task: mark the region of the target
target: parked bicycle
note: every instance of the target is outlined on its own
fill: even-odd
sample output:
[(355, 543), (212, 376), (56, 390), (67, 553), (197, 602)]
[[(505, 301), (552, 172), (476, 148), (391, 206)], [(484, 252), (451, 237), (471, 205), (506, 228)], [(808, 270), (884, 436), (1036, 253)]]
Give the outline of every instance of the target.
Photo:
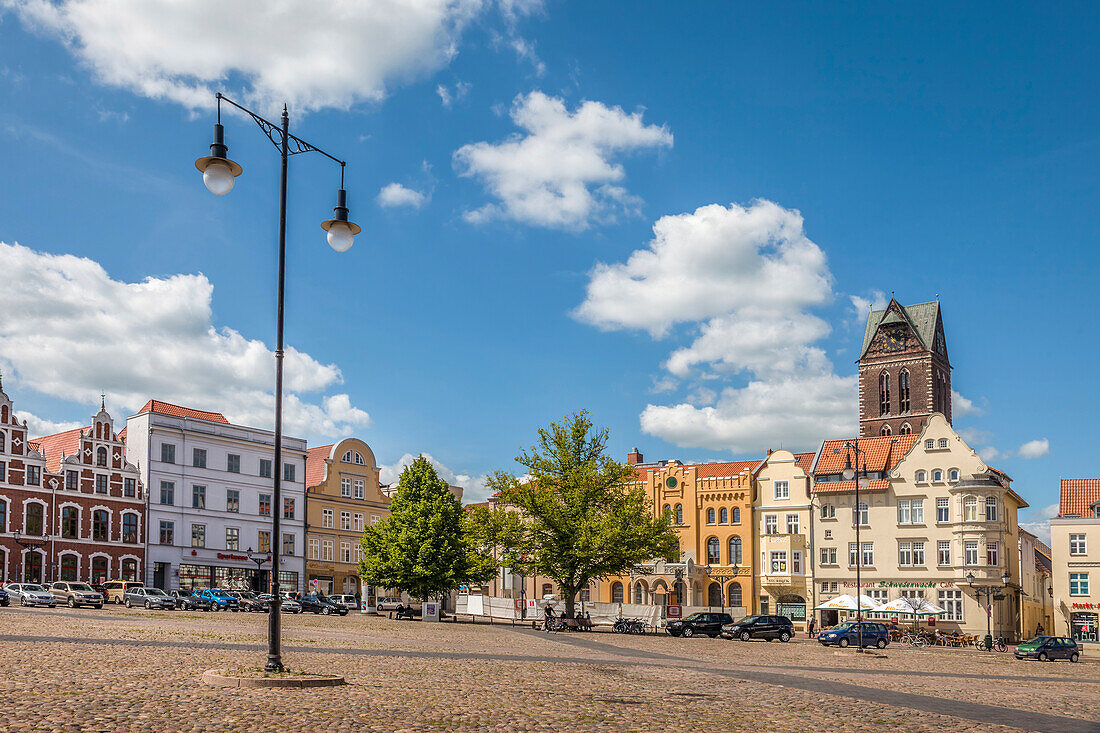
[(901, 642), (914, 647), (922, 647), (927, 644), (927, 640), (919, 634), (913, 633), (903, 635)]
[(613, 632), (627, 634), (642, 634), (645, 630), (645, 624), (639, 619), (628, 619), (618, 618), (613, 626)]
[[(993, 650), (999, 652), (1006, 652), (1008, 648), (1007, 641), (1004, 637), (996, 637), (993, 641)], [(983, 638), (978, 640), (976, 646), (981, 651), (988, 651), (989, 649), (986, 645), (985, 639)]]

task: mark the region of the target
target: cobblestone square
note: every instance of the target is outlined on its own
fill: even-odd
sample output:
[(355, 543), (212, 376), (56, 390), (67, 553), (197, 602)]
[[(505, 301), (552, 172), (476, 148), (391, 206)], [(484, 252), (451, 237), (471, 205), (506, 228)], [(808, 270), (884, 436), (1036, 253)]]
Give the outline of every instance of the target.
[(264, 661), (267, 617), (262, 614), (159, 612), (108, 607), (100, 611), (7, 608), (0, 610), (0, 731), (239, 731), (272, 730), (380, 731), (627, 731), (713, 730), (732, 731), (992, 731), (1039, 730), (1068, 732), (1100, 730), (1100, 660), (1089, 654), (1079, 663), (1019, 663), (1010, 655), (951, 649), (912, 649), (892, 644), (885, 652), (865, 655), (824, 648), (803, 638), (789, 644), (588, 633), (549, 634), (510, 624), (402, 622), (354, 613), (348, 617), (284, 616), (284, 658), (291, 671), (345, 674), (348, 686), (305, 690), (213, 689), (197, 681), (205, 669), (258, 669)]

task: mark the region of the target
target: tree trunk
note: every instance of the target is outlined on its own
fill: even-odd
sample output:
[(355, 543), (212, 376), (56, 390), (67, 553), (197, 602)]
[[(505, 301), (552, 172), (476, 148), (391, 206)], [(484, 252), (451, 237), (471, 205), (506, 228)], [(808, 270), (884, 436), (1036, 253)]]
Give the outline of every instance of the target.
[(575, 618), (575, 602), (576, 590), (571, 586), (562, 586), (563, 600), (565, 605), (564, 612), (564, 617), (570, 619)]

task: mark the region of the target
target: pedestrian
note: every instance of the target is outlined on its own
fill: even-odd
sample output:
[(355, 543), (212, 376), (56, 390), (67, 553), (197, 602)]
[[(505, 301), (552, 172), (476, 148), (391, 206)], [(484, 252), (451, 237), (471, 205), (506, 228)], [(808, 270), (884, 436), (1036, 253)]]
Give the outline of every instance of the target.
[(548, 632), (551, 630), (551, 623), (554, 617), (553, 607), (548, 603), (545, 607), (544, 612), (545, 617), (544, 620), (544, 630)]
[(816, 618), (815, 616), (811, 616), (808, 622), (807, 628), (808, 638), (812, 639), (815, 638)]
[(1043, 635), (1044, 631), (1044, 630), (1042, 625), (1040, 621), (1037, 625), (1035, 635), (1036, 637), (1041, 636)]

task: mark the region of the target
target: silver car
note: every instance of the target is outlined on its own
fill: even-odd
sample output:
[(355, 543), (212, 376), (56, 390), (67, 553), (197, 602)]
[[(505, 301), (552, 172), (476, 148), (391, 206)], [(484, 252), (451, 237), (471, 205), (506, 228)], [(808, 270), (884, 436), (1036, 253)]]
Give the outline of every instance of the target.
[(57, 598), (59, 602), (64, 602), (71, 608), (88, 605), (97, 608), (102, 608), (103, 602), (103, 596), (86, 583), (60, 581), (52, 584), (50, 590), (53, 596)]
[(136, 587), (127, 590), (123, 597), (125, 606), (130, 609), (135, 605), (140, 605), (147, 609), (162, 609), (175, 610), (176, 606), (175, 599), (159, 588)]
[(302, 613), (303, 609), (301, 604), (290, 596), (288, 592), (281, 595), (281, 601), (280, 605), (281, 611), (289, 613), (298, 614)]
[(21, 606), (43, 606), (55, 609), (58, 600), (47, 589), (40, 585), (32, 583), (10, 583), (5, 586), (5, 590), (14, 598), (18, 598)]

